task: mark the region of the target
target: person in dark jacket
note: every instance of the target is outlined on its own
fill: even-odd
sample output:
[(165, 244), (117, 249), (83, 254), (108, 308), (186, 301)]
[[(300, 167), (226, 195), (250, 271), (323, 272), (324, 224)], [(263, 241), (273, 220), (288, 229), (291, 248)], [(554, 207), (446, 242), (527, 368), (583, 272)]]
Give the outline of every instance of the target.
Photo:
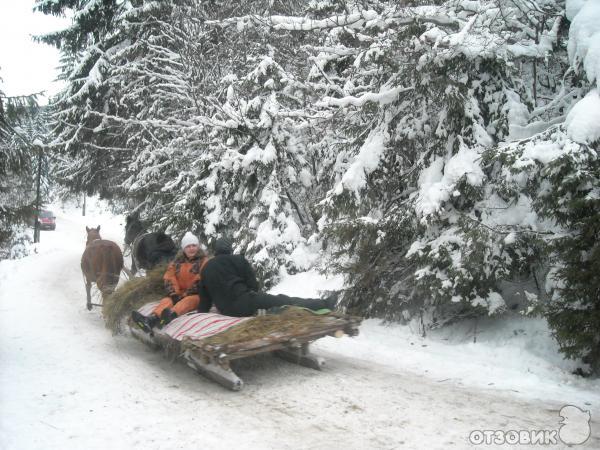
[(325, 309), (334, 309), (336, 300), (332, 297), (327, 299), (290, 297), (285, 295), (273, 295), (259, 292), (259, 287), (253, 269), (243, 255), (232, 255), (232, 240), (225, 238), (219, 238), (215, 244), (215, 256), (206, 263), (201, 271), (200, 294), (204, 302), (208, 302), (214, 304), (221, 314), (231, 316), (242, 317), (254, 315), (260, 309), (266, 309), (288, 305), (304, 307), (314, 310)]

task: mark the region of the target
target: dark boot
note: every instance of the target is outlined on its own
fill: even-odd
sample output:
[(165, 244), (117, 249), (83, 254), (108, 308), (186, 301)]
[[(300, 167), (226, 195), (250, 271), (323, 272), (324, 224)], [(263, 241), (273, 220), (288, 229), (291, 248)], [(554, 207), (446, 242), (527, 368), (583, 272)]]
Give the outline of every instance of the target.
[(173, 320), (178, 317), (177, 313), (170, 309), (171, 308), (165, 308), (161, 314), (161, 326), (165, 326), (171, 322)]
[(145, 316), (137, 311), (132, 311), (131, 316), (133, 322), (141, 329), (147, 333), (152, 334), (152, 329), (159, 323), (159, 319), (154, 313), (149, 316)]

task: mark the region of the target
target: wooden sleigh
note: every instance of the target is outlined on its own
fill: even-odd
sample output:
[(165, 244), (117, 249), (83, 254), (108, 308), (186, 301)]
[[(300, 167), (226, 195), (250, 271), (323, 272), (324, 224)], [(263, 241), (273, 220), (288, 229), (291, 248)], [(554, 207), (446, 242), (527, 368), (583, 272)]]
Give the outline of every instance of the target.
[[(162, 348), (167, 354), (184, 358), (188, 365), (201, 374), (234, 391), (241, 390), (244, 383), (231, 368), (231, 361), (269, 352), (287, 361), (317, 370), (321, 370), (325, 363), (325, 359), (311, 353), (309, 347), (311, 343), (326, 336), (340, 337), (344, 335), (357, 336), (361, 318), (332, 313), (321, 315), (316, 315), (301, 308), (288, 307), (281, 314), (260, 316), (245, 318), (236, 318), (213, 313), (188, 314), (178, 318), (163, 328), (155, 330), (153, 335), (147, 334), (130, 321), (129, 325), (132, 335), (154, 348)], [(156, 303), (146, 305), (138, 310), (143, 314), (150, 313)]]

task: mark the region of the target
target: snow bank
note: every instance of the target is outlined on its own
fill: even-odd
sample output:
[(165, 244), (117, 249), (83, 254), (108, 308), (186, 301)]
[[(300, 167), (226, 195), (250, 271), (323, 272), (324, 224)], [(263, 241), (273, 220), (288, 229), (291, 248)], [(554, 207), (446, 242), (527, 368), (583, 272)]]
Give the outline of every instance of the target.
[(272, 288), (269, 292), (274, 295), (283, 294), (305, 297), (319, 297), (325, 291), (340, 290), (343, 286), (343, 276), (339, 275), (328, 278), (320, 274), (316, 270), (313, 270), (292, 275), (285, 274), (282, 278), (279, 284)]
[(595, 403), (600, 400), (600, 395), (593, 391), (600, 388), (600, 381), (582, 379), (570, 373), (577, 365), (562, 358), (544, 320), (514, 316), (503, 319), (481, 319), (477, 324), (471, 321), (431, 332), (427, 338), (420, 337), (409, 326), (383, 325), (373, 318), (364, 322), (359, 335), (350, 346), (349, 338), (340, 340), (329, 339), (321, 340), (315, 345), (326, 350), (351, 357), (407, 369), (423, 376), (441, 381), (489, 389), (510, 391), (520, 397), (546, 399), (583, 404), (587, 401)]
[[(583, 404), (586, 400), (597, 405), (600, 400), (600, 380), (583, 379), (570, 373), (578, 366), (577, 362), (563, 359), (544, 319), (525, 317), (515, 313), (505, 315), (501, 318), (482, 318), (477, 321), (468, 321), (429, 332), (429, 336), (421, 337), (417, 328), (395, 324), (386, 325), (375, 319), (364, 320), (359, 337), (338, 339), (330, 338), (322, 339), (314, 344), (315, 348), (329, 351), (333, 353), (413, 372), (430, 378), (488, 389), (509, 390), (522, 397), (559, 400)], [(342, 277), (328, 278), (314, 271), (283, 276), (281, 283), (270, 291), (274, 294), (284, 293), (290, 295), (315, 296), (324, 290), (341, 289), (343, 282)], [(492, 299), (502, 301), (498, 294)]]

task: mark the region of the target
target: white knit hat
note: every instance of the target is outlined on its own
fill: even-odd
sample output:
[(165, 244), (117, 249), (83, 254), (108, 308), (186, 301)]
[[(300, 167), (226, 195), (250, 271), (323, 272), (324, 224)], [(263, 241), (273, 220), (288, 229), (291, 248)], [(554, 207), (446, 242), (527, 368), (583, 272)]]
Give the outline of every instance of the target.
[(188, 231), (184, 236), (181, 241), (181, 248), (184, 250), (186, 246), (191, 245), (198, 245), (199, 247), (199, 241), (197, 237), (192, 233)]

